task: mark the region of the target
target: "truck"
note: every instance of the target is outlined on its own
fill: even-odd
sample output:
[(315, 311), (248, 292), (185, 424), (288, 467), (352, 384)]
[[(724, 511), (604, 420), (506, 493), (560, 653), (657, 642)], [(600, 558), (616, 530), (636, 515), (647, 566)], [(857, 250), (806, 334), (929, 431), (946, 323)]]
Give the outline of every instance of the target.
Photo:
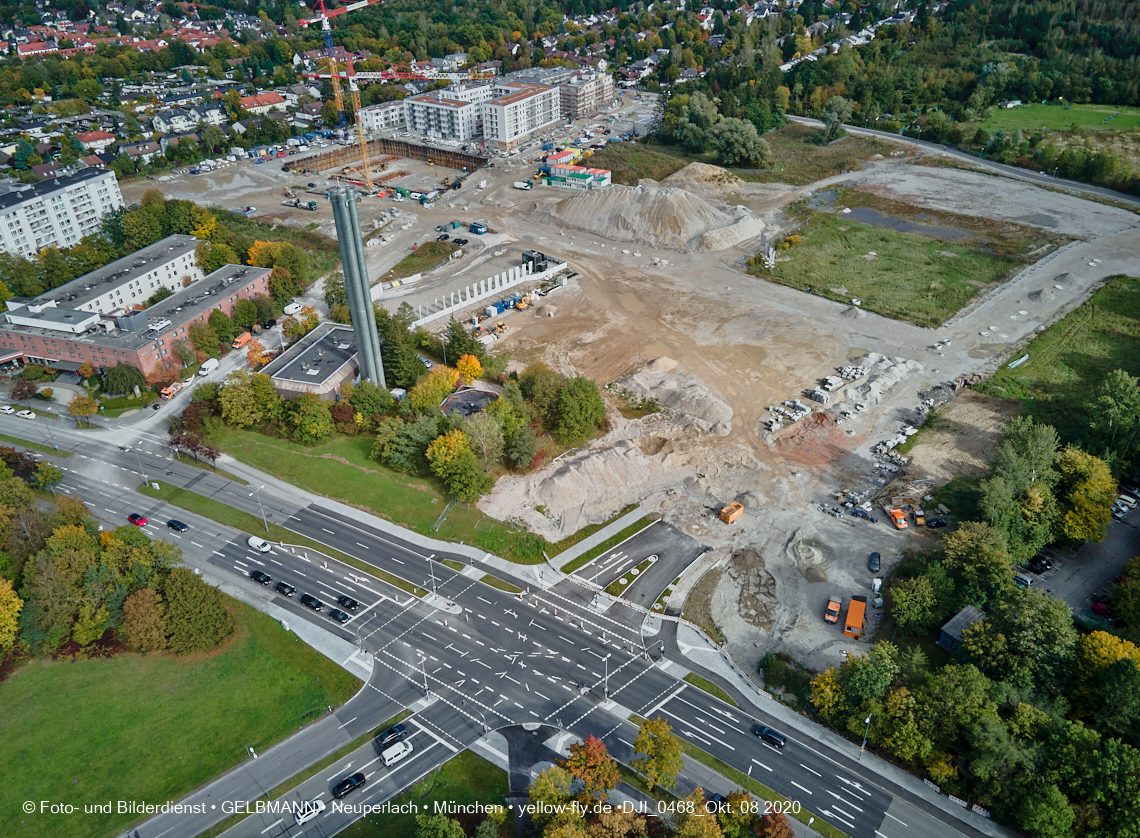
[(160, 396), (164, 400), (172, 398), (177, 393), (185, 386), (180, 380), (179, 382), (173, 382), (161, 391)]
[(513, 187), (520, 190), (528, 190), (532, 189), (532, 184), (528, 182), (524, 181), (517, 181), (513, 183)]
[(286, 206), (293, 207), (310, 211), (314, 211), (318, 208), (316, 200), (305, 201), (296, 198), (292, 198), (281, 202)]
[(908, 524), (905, 513), (901, 510), (896, 508), (889, 511), (889, 517), (893, 525), (899, 530), (903, 530), (908, 528)]
[(252, 338), (250, 331), (245, 331), (235, 338), (232, 343), (232, 349), (240, 349), (249, 343)]
[(482, 222), (472, 222), (469, 226), (469, 231), (474, 234), (481, 235), (487, 233), (488, 229), (487, 225)]
[(862, 595), (857, 595), (851, 597), (845, 622), (844, 635), (858, 639), (861, 635), (864, 626), (867, 597)]

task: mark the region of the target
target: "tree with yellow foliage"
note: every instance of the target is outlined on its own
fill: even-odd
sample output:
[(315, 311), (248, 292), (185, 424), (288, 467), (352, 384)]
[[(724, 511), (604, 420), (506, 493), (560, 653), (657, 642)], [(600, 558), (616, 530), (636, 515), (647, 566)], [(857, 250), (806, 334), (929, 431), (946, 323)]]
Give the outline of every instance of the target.
[(1103, 631), (1095, 631), (1081, 637), (1078, 642), (1074, 666), (1080, 682), (1084, 684), (1091, 684), (1101, 671), (1122, 659), (1130, 659), (1140, 665), (1140, 648), (1129, 641)]
[(469, 385), (482, 374), (483, 370), (482, 366), (478, 358), (470, 354), (464, 354), (456, 363), (455, 368), (463, 378), (465, 384)]
[(18, 627), (18, 619), (24, 603), (17, 595), (11, 583), (5, 577), (0, 577), (0, 652), (6, 651), (14, 642)]
[(268, 363), (271, 358), (269, 351), (258, 339), (254, 338), (250, 343), (246, 354), (247, 360), (252, 368), (257, 369)]

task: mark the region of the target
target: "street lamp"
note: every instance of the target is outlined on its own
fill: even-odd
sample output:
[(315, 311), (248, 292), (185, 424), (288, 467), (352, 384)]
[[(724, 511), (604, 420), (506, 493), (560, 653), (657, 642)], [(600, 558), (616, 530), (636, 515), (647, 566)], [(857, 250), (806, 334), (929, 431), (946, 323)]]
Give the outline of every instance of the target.
[(422, 651), (417, 650), (417, 654), (419, 657), (421, 665), (421, 670), (423, 677), (425, 694), (429, 692), (427, 679), (426, 676), (426, 657)]
[(122, 449), (126, 452), (132, 452), (135, 454), (137, 462), (145, 484), (149, 482), (145, 474), (145, 471), (142, 465), (138, 450), (132, 447)]
[(264, 489), (263, 485), (256, 488), (252, 492), (247, 495), (251, 497), (256, 494), (267, 534), (269, 531), (266, 514), (262, 502), (260, 495), (260, 490)]
[(869, 732), (869, 726), (872, 718), (872, 714), (869, 714), (865, 721), (866, 727), (862, 745), (860, 751), (859, 759), (861, 760), (861, 755), (865, 749)]
[[(264, 774), (259, 765), (258, 768), (259, 774), (261, 778), (261, 786), (266, 795), (268, 801), (269, 799), (269, 791), (264, 780)], [(249, 753), (255, 761), (259, 758), (258, 757), (251, 745), (246, 747)]]
[(604, 660), (605, 668), (605, 677), (604, 681), (603, 690), (604, 697), (608, 698), (608, 661), (612, 654), (610, 653), (605, 656)]
[(814, 822), (815, 818), (813, 817), (809, 817), (809, 820), (807, 825), (809, 830)]

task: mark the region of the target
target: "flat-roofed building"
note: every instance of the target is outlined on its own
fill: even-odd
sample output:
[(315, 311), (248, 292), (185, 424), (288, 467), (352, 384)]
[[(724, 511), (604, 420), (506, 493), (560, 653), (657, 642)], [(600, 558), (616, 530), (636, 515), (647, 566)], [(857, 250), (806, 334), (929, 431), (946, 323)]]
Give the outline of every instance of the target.
[(0, 194), (0, 249), (29, 259), (45, 247), (67, 248), (76, 245), (83, 236), (97, 232), (106, 214), (124, 205), (114, 171), (89, 167), (70, 174), (59, 175), (35, 184), (5, 184), (7, 191)]
[(500, 151), (509, 151), (537, 136), (542, 130), (558, 121), (560, 117), (560, 97), (558, 88), (514, 82), (495, 82), (495, 98), (483, 103), (483, 130), (486, 142)]
[(403, 100), (395, 100), (362, 108), (359, 114), (360, 123), (364, 130), (370, 132), (390, 129), (403, 128), (406, 123), (406, 107)]
[(578, 73), (559, 85), (562, 116), (575, 119), (593, 116), (611, 104), (615, 99), (616, 94), (612, 76), (604, 73)]
[(291, 399), (307, 393), (318, 395), (323, 400), (332, 400), (343, 383), (355, 379), (359, 373), (356, 337), (352, 326), (325, 322), (302, 338), (260, 371), (269, 376), (277, 392), (284, 398)]
[(479, 134), (480, 118), (480, 103), (450, 98), (446, 89), (410, 96), (404, 100), (406, 129), (426, 136), (465, 142)]

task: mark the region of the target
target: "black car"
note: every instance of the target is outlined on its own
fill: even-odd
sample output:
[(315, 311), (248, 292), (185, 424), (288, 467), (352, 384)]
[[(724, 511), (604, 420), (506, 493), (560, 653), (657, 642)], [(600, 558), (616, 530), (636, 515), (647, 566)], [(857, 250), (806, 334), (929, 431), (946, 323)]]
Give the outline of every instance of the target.
[(184, 533), (188, 531), (188, 526), (184, 523), (176, 519), (172, 519), (167, 522), (167, 527), (180, 533)]
[(340, 595), (337, 599), (338, 604), (350, 612), (354, 612), (358, 609), (359, 605), (357, 601), (346, 595)]
[(323, 607), (323, 603), (320, 600), (313, 596), (308, 594), (303, 594), (300, 598), (301, 604), (315, 611), (321, 611)]
[(335, 799), (341, 799), (352, 791), (364, 785), (366, 781), (366, 776), (361, 772), (357, 772), (343, 779), (334, 786), (332, 792)]
[(1053, 569), (1054, 566), (1052, 561), (1042, 556), (1034, 556), (1027, 564), (1027, 568), (1034, 573), (1041, 574)]
[(249, 575), (252, 580), (266, 586), (270, 584), (272, 580), (270, 576), (264, 572), (259, 570), (252, 570)]
[(879, 572), (881, 565), (881, 558), (879, 552), (872, 552), (869, 557), (868, 566), (869, 571), (874, 572)]
[(927, 521), (927, 527), (932, 529), (943, 528), (949, 525), (945, 519), (938, 518)]
[(756, 725), (753, 730), (754, 735), (762, 741), (777, 748), (783, 748), (786, 743), (786, 737), (781, 733), (772, 728), (760, 725)]
[(407, 726), (401, 723), (395, 725), (377, 736), (375, 741), (381, 750), (385, 749), (396, 743), (402, 741), (408, 734)]
[(350, 616), (345, 612), (335, 608), (331, 608), (328, 613), (330, 617), (341, 623), (346, 623)]
[(296, 589), (292, 586), (282, 581), (275, 586), (276, 592), (288, 597), (294, 596)]

